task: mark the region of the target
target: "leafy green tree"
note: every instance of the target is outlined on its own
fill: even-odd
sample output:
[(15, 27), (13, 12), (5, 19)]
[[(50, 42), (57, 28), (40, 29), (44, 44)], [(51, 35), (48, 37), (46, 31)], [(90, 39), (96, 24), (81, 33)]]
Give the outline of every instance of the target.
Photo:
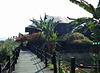
[(58, 21), (59, 22), (54, 22), (54, 17), (53, 19), (49, 19), (49, 21), (46, 17), (46, 14), (43, 20), (40, 16), (40, 20), (38, 23), (38, 21), (34, 19), (30, 20), (31, 22), (32, 20), (33, 26), (30, 26), (37, 29), (38, 30), (40, 30), (41, 34), (45, 39), (45, 43), (43, 44), (47, 44), (49, 52), (49, 53), (53, 53), (51, 52), (55, 49), (57, 42), (57, 32), (54, 32), (54, 30), (55, 26), (60, 22)]
[[(77, 1), (79, 0), (70, 0), (71, 2), (76, 4), (85, 9), (85, 10), (93, 15), (93, 17), (89, 18), (91, 17), (84, 17), (76, 19), (71, 23), (72, 25), (75, 24), (75, 29), (72, 29), (74, 30), (70, 33), (73, 33), (76, 29), (81, 28), (84, 26), (86, 27), (85, 31), (83, 32), (85, 32), (89, 29), (93, 32), (94, 36), (94, 40), (98, 42), (99, 40), (100, 42), (100, 0), (99, 1), (96, 9), (91, 3), (90, 5), (87, 1), (83, 0)], [(97, 69), (97, 73), (99, 72), (99, 63), (98, 62), (99, 58), (97, 57), (98, 55), (94, 57), (96, 59)], [(98, 54), (99, 51), (98, 48), (96, 48)]]
[(98, 6), (97, 4), (97, 8), (95, 8), (91, 3), (90, 5), (87, 1), (83, 0), (77, 1), (79, 0), (70, 0), (71, 2), (77, 4), (78, 5), (85, 10), (93, 15), (93, 17), (89, 18), (91, 17), (85, 17), (79, 18), (74, 20), (71, 24), (74, 25), (75, 28), (73, 29), (71, 33), (72, 33), (77, 29), (79, 29), (85, 26), (86, 28), (84, 32), (85, 32), (89, 29), (93, 32), (95, 41), (100, 41), (100, 0), (99, 1)]

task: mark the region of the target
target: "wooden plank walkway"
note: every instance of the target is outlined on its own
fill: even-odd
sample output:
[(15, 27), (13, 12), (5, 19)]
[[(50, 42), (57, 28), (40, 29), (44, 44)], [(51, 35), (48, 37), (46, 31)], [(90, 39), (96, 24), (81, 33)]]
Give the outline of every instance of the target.
[(37, 59), (37, 56), (35, 54), (28, 50), (23, 50), (25, 51), (21, 50), (20, 53), (17, 63), (15, 66), (15, 71), (11, 72), (14, 73), (53, 73), (53, 71), (52, 71), (48, 68), (49, 67), (45, 68), (45, 64), (43, 62), (42, 63), (38, 57)]

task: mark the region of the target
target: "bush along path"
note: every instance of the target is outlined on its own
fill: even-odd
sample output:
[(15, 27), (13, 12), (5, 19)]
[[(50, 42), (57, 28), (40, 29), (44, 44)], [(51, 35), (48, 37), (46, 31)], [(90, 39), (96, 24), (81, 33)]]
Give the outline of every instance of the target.
[(21, 49), (20, 53), (17, 63), (15, 66), (15, 71), (12, 72), (15, 73), (53, 73), (53, 71), (52, 71), (48, 68), (46, 67), (45, 69), (45, 64), (43, 62), (42, 63), (38, 57), (37, 59), (37, 56), (33, 53), (30, 51), (26, 49), (22, 50)]

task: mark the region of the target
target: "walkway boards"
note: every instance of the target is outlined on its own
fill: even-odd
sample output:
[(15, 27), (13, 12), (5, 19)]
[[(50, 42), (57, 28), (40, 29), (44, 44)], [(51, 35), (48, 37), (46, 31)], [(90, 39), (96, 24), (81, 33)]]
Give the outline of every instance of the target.
[(20, 53), (17, 63), (15, 66), (15, 71), (12, 72), (15, 73), (52, 73), (54, 72), (49, 69), (50, 68), (45, 68), (45, 66), (43, 62), (42, 63), (38, 57), (37, 59), (37, 56), (35, 54), (28, 50), (23, 51), (22, 49), (20, 52)]

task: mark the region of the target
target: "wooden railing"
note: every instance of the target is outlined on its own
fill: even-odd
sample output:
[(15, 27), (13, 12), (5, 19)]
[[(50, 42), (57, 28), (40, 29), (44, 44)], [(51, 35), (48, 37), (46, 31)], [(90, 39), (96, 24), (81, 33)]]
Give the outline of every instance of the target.
[[(55, 73), (60, 73), (61, 71), (61, 69), (63, 69), (60, 65), (62, 64), (60, 64), (62, 60), (61, 61), (60, 56), (56, 56), (56, 52), (53, 52), (53, 54), (49, 54), (47, 51), (47, 49), (41, 50), (43, 49), (39, 49), (39, 48), (32, 45), (31, 45), (30, 49), (33, 53), (37, 55), (37, 57), (41, 59), (41, 61), (44, 61), (45, 65), (46, 68), (48, 66), (48, 62), (52, 64), (53, 64), (54, 70), (53, 68), (54, 72)], [(66, 73), (68, 72), (66, 71), (65, 71)], [(71, 66), (71, 63), (70, 64)], [(73, 63), (72, 64), (73, 66)], [(73, 67), (72, 68), (73, 70)], [(57, 72), (58, 71), (60, 72)], [(73, 73), (73, 72), (72, 71), (72, 73)]]
[(17, 60), (19, 56), (20, 50), (20, 46), (16, 48), (12, 51), (13, 55), (8, 55), (7, 57), (7, 61), (2, 67), (2, 64), (0, 64), (0, 73), (13, 73), (11, 72), (15, 70), (15, 65), (17, 62)]
[[(60, 56), (56, 56), (56, 52), (53, 52), (53, 54), (49, 54), (47, 51), (47, 49), (42, 49), (38, 47), (36, 47), (32, 45), (31, 45), (27, 47), (30, 47), (30, 49), (33, 53), (37, 55), (37, 57), (41, 59), (41, 61), (44, 61), (45, 65), (46, 68), (48, 66), (48, 62), (51, 62), (49, 63), (53, 64), (54, 70), (53, 68), (54, 72), (55, 73), (61, 73), (61, 70), (65, 71), (65, 73), (69, 73), (69, 72), (63, 69), (60, 65), (61, 65), (61, 61), (64, 61), (62, 60), (61, 60)], [(71, 62), (66, 62), (68, 66), (69, 64), (71, 67), (71, 73), (75, 73), (75, 69), (76, 67), (82, 71), (82, 72), (87, 73), (89, 73), (82, 68), (88, 68), (92, 69), (90, 68), (97, 69), (97, 68), (96, 64), (95, 66), (91, 65), (93, 66), (89, 65), (87, 65), (81, 66), (77, 64), (75, 64), (75, 58), (73, 57), (71, 57)]]

